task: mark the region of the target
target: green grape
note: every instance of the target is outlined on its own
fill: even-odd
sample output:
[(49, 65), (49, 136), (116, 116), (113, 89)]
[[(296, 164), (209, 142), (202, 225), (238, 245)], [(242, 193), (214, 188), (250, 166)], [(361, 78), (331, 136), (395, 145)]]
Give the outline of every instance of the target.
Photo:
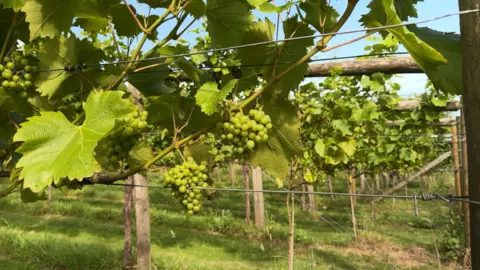
[(33, 67), (28, 65), (27, 64), (24, 68), (25, 71), (28, 72), (32, 72), (33, 71)]
[(23, 59), (20, 61), (21, 65), (26, 66), (30, 63), (29, 62), (28, 59), (24, 59), (26, 58)]
[(2, 76), (4, 79), (8, 79), (7, 80), (12, 78), (13, 76), (12, 72), (9, 70), (5, 70), (2, 72)]
[(10, 82), (5, 80), (3, 81), (2, 82), (2, 87), (7, 88), (11, 87), (10, 86)]
[(28, 94), (24, 91), (20, 93), (20, 97), (24, 99), (27, 99), (28, 98)]
[(2, 72), (6, 69), (5, 68), (1, 63), (0, 65), (0, 72)]
[(251, 150), (252, 149), (255, 147), (255, 142), (251, 140), (249, 140), (248, 142), (247, 140), (246, 147)]
[(21, 77), (20, 79), (20, 76), (16, 75), (13, 75), (12, 80), (16, 82), (20, 81)]
[(15, 68), (15, 64), (12, 62), (8, 62), (6, 65), (7, 69), (10, 69), (11, 70)]
[(3, 58), (3, 62), (6, 63), (11, 62), (11, 58), (7, 56)]

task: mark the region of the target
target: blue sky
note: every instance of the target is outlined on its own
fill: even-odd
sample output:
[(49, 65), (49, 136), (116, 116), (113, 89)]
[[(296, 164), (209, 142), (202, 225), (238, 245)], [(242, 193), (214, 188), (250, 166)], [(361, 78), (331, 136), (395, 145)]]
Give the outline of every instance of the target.
[[(418, 18), (410, 18), (411, 21), (423, 20), (458, 11), (458, 0), (424, 0), (417, 4)], [(400, 95), (407, 96), (424, 91), (424, 87), (427, 81), (427, 77), (423, 74), (398, 75), (395, 80), (403, 86)], [(319, 54), (315, 57), (321, 58), (337, 57), (361, 54), (364, 53), (363, 48), (371, 43), (365, 40), (348, 45), (327, 53)], [(439, 20), (419, 25), (422, 27), (429, 27), (439, 31), (448, 32), (459, 32), (459, 19), (457, 15)], [(361, 29), (359, 22), (361, 15), (368, 12), (367, 6), (370, 0), (360, 0), (352, 15), (342, 29), (346, 30)], [(362, 34), (340, 35), (331, 40), (330, 45), (349, 40)], [(347, 0), (331, 0), (331, 3), (340, 14), (345, 10)], [(277, 20), (277, 14), (268, 14), (257, 12), (254, 14), (259, 18), (268, 17), (274, 24)], [(173, 20), (160, 27), (159, 33), (167, 33), (174, 23)], [(187, 31), (182, 38), (191, 41), (195, 39), (195, 34)], [(285, 0), (276, 0), (277, 5), (285, 4)], [(145, 5), (137, 10), (147, 12)], [(153, 44), (149, 43), (145, 45), (145, 49), (149, 49)], [(190, 29), (198, 27), (200, 23), (195, 23)], [(131, 1), (134, 6), (138, 7), (137, 1)], [(310, 81), (317, 81), (321, 79), (307, 79)], [(402, 47), (399, 51), (405, 51)]]

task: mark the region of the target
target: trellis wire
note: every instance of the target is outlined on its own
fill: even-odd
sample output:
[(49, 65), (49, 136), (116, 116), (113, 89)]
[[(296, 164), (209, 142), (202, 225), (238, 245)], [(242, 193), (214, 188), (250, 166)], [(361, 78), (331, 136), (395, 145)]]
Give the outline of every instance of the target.
[[(463, 200), (466, 202), (474, 204), (480, 204), (480, 202), (469, 200), (465, 200), (469, 198), (468, 196), (445, 195), (435, 194), (411, 195), (398, 195), (376, 194), (366, 194), (358, 193), (354, 194), (350, 193), (330, 192), (310, 192), (306, 191), (284, 190), (259, 190), (247, 189), (225, 188), (211, 188), (195, 187), (191, 187), (191, 189), (208, 190), (214, 191), (237, 192), (256, 192), (276, 194), (311, 194), (325, 196), (336, 196), (359, 197), (382, 198), (389, 198), (393, 199), (397, 198), (402, 199), (410, 199), (414, 200), (421, 199), (424, 201), (440, 200), (439, 199), (450, 202), (452, 201)], [(167, 187), (155, 185), (143, 185), (129, 184), (113, 183), (106, 185), (121, 186), (141, 187), (146, 188), (162, 188), (166, 189), (170, 187)]]
[(422, 24), (454, 16), (478, 12), (480, 9), (474, 9), (472, 10), (467, 10), (446, 14), (428, 19), (416, 21), (378, 27), (357, 29), (351, 30), (328, 33), (306, 36), (295, 37), (262, 42), (252, 43), (234, 46), (187, 53), (170, 55), (171, 56), (163, 56), (146, 58), (142, 59), (124, 60), (107, 63), (86, 65), (68, 66), (61, 68), (45, 70), (42, 72), (59, 71), (63, 70), (68, 71), (73, 71), (90, 67), (101, 67), (106, 65), (129, 64), (127, 63), (167, 59), (203, 54), (233, 50), (258, 46), (280, 43), (282, 42), (309, 39), (324, 37), (357, 33), (372, 31), (377, 31), (401, 27)]

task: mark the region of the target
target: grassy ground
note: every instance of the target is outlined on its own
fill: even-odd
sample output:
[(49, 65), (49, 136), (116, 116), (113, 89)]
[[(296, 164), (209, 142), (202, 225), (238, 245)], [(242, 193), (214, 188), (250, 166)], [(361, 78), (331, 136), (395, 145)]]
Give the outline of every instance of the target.
[[(371, 205), (362, 200), (358, 199), (357, 214), (360, 231), (358, 239), (354, 241), (351, 227), (350, 210), (347, 198), (337, 198), (333, 201), (326, 197), (317, 197), (317, 206), (320, 210), (312, 214), (300, 210), (300, 205), (296, 204), (296, 246), (295, 269), (423, 269), (454, 268), (454, 264), (445, 262), (441, 250), (440, 242), (449, 220), (449, 204), (440, 201), (426, 202), (419, 201), (420, 216), (415, 216), (413, 201), (398, 200), (388, 200), (377, 205), (373, 220)], [(123, 187), (92, 186), (65, 195), (58, 190), (53, 193), (54, 200), (49, 204), (42, 202), (23, 204), (17, 192), (0, 201), (0, 269), (121, 269), (123, 240), (122, 211)], [(156, 269), (286, 269), (288, 224), (285, 208), (285, 195), (265, 194), (267, 221), (267, 228), (259, 229), (244, 223), (244, 193), (216, 192), (216, 199), (205, 203), (201, 214), (193, 217), (186, 217), (181, 208), (164, 189), (150, 189), (153, 264)], [(445, 193), (452, 190), (449, 177), (438, 177), (438, 181), (432, 186), (432, 191)], [(232, 186), (226, 174), (222, 174), (216, 186)], [(334, 191), (346, 191), (344, 180), (336, 179)], [(412, 184), (408, 188), (410, 194), (421, 194), (419, 184)], [(266, 177), (263, 188), (274, 189), (278, 188)], [(160, 182), (154, 177), (150, 177), (152, 184)], [(240, 171), (237, 186), (241, 187)], [(327, 190), (324, 185), (317, 190)]]

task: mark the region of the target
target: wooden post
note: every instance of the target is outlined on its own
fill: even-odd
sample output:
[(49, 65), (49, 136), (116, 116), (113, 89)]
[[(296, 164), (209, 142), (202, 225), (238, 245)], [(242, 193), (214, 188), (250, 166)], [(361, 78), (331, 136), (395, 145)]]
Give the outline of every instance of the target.
[[(306, 198), (305, 193), (302, 193), (301, 196), (301, 210), (303, 211), (307, 210), (306, 202)], [(305, 184), (301, 184), (302, 192), (306, 192), (306, 189)]]
[(359, 177), (360, 183), (360, 189), (359, 193), (362, 193), (360, 194), (364, 193), (365, 189), (365, 174), (361, 174)]
[(254, 194), (253, 193), (254, 202), (254, 206), (255, 226), (263, 228), (265, 225), (264, 202), (264, 196), (263, 192), (257, 192), (263, 190), (262, 172), (260, 167), (259, 167), (252, 169), (252, 179)]
[(390, 186), (390, 173), (384, 173), (385, 181), (385, 188), (389, 188)]
[[(349, 196), (350, 199), (351, 213), (352, 224), (354, 233), (354, 237), (356, 240), (357, 236), (357, 224), (355, 214), (355, 203), (354, 196)], [(350, 192), (351, 194), (355, 194), (355, 177), (353, 177), (355, 172), (354, 171), (356, 170), (350, 170), (348, 174), (347, 175), (347, 180), (350, 184)]]
[(52, 195), (53, 191), (52, 189), (52, 185), (49, 185), (48, 188), (48, 202), (49, 204), (52, 200)]
[[(452, 154), (454, 167), (454, 171), (455, 187), (456, 195), (459, 196), (461, 195), (461, 188), (460, 177), (459, 162), (458, 147), (457, 126), (455, 125), (451, 127), (452, 137)], [(461, 210), (461, 203), (459, 200), (459, 206)], [(459, 117), (457, 117), (457, 120), (459, 120)]]
[[(469, 165), (468, 160), (467, 137), (464, 114), (462, 109), (462, 118), (461, 123), (463, 136), (462, 145), (462, 163), (463, 175), (462, 196), (469, 196), (469, 178), (468, 169)], [(469, 249), (471, 248), (471, 227), (470, 229), (471, 224), (471, 220), (470, 204), (465, 202), (463, 203), (464, 223), (464, 231), (466, 248)]]
[(333, 193), (333, 187), (332, 180), (332, 176), (328, 175), (327, 176), (328, 185), (330, 194), (330, 199), (333, 200), (335, 199)]
[[(124, 269), (129, 269), (133, 267), (132, 258), (132, 243), (131, 234), (132, 230), (131, 225), (131, 211), (133, 192), (133, 186), (125, 186), (124, 191), (124, 205), (123, 209), (124, 227), (124, 253), (123, 251), (124, 259)], [(133, 176), (131, 176), (126, 179), (125, 184), (128, 185), (133, 185)]]
[(231, 179), (232, 187), (233, 189), (235, 186), (235, 167), (234, 165), (236, 164), (230, 163), (229, 166), (229, 174)]
[[(135, 187), (134, 190), (135, 210), (136, 224), (136, 247), (137, 265), (137, 269), (142, 270), (150, 270), (151, 266), (151, 257), (150, 234), (150, 218), (149, 205), (148, 188), (144, 187)], [(133, 176), (135, 185), (149, 185), (146, 177), (140, 174), (136, 174)]]
[[(294, 196), (296, 196), (292, 193), (288, 193), (286, 203), (289, 223), (288, 240), (289, 244), (288, 255), (288, 268), (289, 270), (293, 270), (294, 256), (294, 225), (295, 227), (294, 218), (294, 213), (295, 215), (294, 206)], [(293, 170), (291, 170), (289, 182), (288, 186), (291, 191), (294, 178), (294, 175)]]
[[(350, 171), (350, 176), (352, 177), (349, 177), (350, 189), (350, 193), (352, 194), (356, 194), (356, 178), (354, 176), (356, 171), (357, 170), (353, 169), (351, 170)], [(356, 198), (355, 196), (351, 196), (351, 197), (353, 201), (354, 207), (356, 206)]]
[(316, 210), (315, 194), (313, 194), (314, 190), (314, 189), (313, 185), (309, 184), (307, 184), (307, 192), (309, 192), (308, 197), (309, 211), (310, 213), (314, 213)]
[[(480, 76), (477, 74), (480, 69), (480, 17), (478, 12), (462, 15), (460, 17), (462, 64), (463, 98), (464, 126), (466, 130), (466, 134), (467, 144), (463, 153), (466, 158), (466, 162), (464, 168), (465, 172), (468, 176), (468, 184), (465, 188), (470, 200), (475, 201), (480, 201), (480, 126), (478, 122), (480, 118)], [(472, 269), (480, 269), (480, 205), (474, 204), (469, 205), (470, 221), (470, 242), (471, 252)], [(459, 10), (478, 9), (480, 6), (480, 0), (459, 0)], [(464, 233), (468, 234), (468, 230)]]
[(380, 192), (381, 188), (380, 177), (380, 175), (376, 173), (375, 175), (374, 173), (374, 179), (375, 183), (376, 193)]
[[(250, 192), (245, 192), (245, 221), (247, 224), (250, 223), (251, 219), (250, 198)], [(242, 166), (243, 175), (244, 181), (245, 190), (249, 190), (249, 165), (245, 163)]]

